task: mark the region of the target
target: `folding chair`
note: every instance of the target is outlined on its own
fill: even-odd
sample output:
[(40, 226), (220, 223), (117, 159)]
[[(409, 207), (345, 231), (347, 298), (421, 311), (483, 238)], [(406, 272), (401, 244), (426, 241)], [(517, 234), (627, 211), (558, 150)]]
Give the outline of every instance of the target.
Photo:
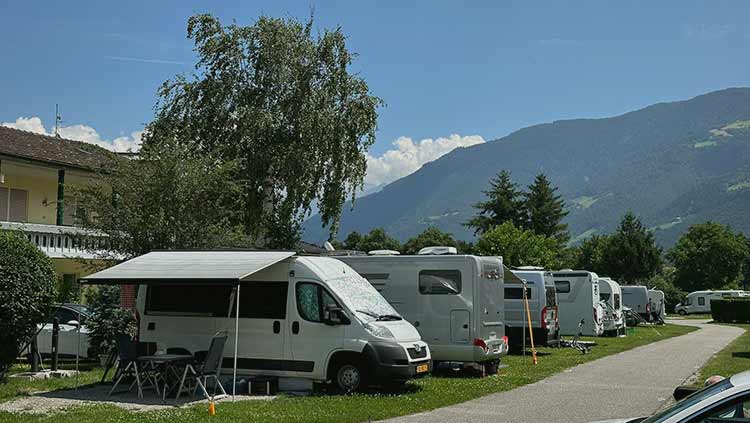
[[(227, 332), (218, 332), (212, 339), (208, 352), (203, 361), (195, 364), (191, 363), (186, 364), (176, 397), (178, 399), (183, 391), (186, 381), (190, 382), (194, 382), (196, 386), (192, 389), (193, 395), (199, 386), (206, 399), (213, 400), (215, 397), (216, 389), (217, 385), (223, 396), (228, 396), (220, 382), (218, 376), (221, 368), (221, 364), (223, 357), (223, 352), (227, 338)], [(214, 385), (213, 395), (209, 395), (206, 388), (207, 383), (209, 379), (213, 379)]]
[[(118, 335), (117, 344), (117, 350), (119, 362), (117, 372), (119, 376), (108, 394), (112, 395), (117, 387), (124, 377), (129, 376), (135, 378), (135, 383), (138, 388), (138, 397), (143, 398), (141, 378), (138, 367), (137, 358), (137, 345), (128, 334)], [(132, 389), (132, 382), (128, 391)]]

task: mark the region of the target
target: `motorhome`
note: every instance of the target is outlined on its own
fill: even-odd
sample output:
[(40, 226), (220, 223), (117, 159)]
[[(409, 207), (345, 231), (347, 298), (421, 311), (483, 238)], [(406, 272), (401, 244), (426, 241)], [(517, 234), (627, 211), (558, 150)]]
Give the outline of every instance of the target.
[(604, 322), (604, 333), (608, 335), (617, 336), (625, 335), (626, 330), (626, 323), (623, 310), (622, 299), (622, 294), (620, 285), (615, 281), (610, 278), (604, 277), (600, 277), (599, 282), (600, 298), (605, 305)]
[(714, 291), (696, 291), (688, 294), (684, 303), (677, 304), (675, 308), (675, 312), (681, 315), (685, 315), (697, 313), (711, 313), (711, 300), (716, 299), (738, 297), (750, 296), (749, 292), (738, 290), (716, 290)]
[[(604, 328), (603, 322), (604, 314), (604, 308), (600, 299), (598, 276), (594, 273), (583, 270), (574, 270), (566, 269), (553, 272), (553, 277), (557, 293), (560, 330), (561, 335), (573, 336), (580, 333), (586, 336), (599, 336), (603, 334)], [(579, 324), (583, 320), (583, 325), (579, 328)]]
[(531, 326), (535, 344), (544, 346), (556, 344), (558, 340), (559, 330), (557, 296), (552, 273), (538, 267), (526, 266), (516, 268), (505, 272), (504, 289), (505, 328), (511, 348), (520, 348), (526, 340), (526, 345), (530, 345), (530, 338), (528, 334), (529, 323), (523, 300), (523, 286), (525, 281), (531, 321)]
[(627, 285), (622, 285), (621, 288), (623, 296), (623, 304), (631, 309), (633, 312), (638, 314), (644, 320), (648, 322), (652, 320), (651, 311), (651, 305), (649, 298), (648, 290), (645, 286)]
[(157, 352), (180, 347), (192, 353), (206, 349), (215, 332), (226, 331), (228, 335), (222, 370), (233, 369), (235, 356), (237, 372), (241, 374), (300, 378), (312, 381), (329, 381), (345, 393), (357, 390), (373, 382), (396, 383), (427, 374), (431, 369), (431, 352), (413, 325), (407, 321), (358, 273), (341, 261), (330, 258), (297, 256), (293, 252), (231, 251), (173, 251), (149, 253), (85, 278), (85, 283), (140, 284), (137, 299), (140, 341), (155, 344)]
[(666, 308), (665, 295), (663, 291), (654, 289), (648, 289), (649, 300), (651, 304), (651, 311), (653, 319), (659, 321), (659, 320), (663, 321), (666, 317)]
[(417, 255), (341, 256), (335, 257), (347, 264), (370, 282), (396, 310), (417, 328), (423, 340), (429, 344), (433, 360), (437, 365), (463, 369), (467, 368), (494, 373), (501, 356), (507, 353), (508, 347), (504, 324), (503, 281), (504, 277), (502, 259), (498, 257), (482, 257), (471, 255), (445, 254), (436, 255), (431, 253), (440, 249), (428, 249)]

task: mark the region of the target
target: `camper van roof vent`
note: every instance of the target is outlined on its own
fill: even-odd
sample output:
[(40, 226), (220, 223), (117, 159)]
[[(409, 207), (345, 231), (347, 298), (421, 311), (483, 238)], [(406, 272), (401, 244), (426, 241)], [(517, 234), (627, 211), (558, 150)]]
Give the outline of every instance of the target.
[(537, 271), (544, 270), (544, 267), (536, 266), (520, 266), (516, 267), (513, 267), (514, 270), (528, 270)]
[(418, 255), (447, 255), (451, 254), (453, 255), (457, 254), (457, 250), (455, 247), (445, 246), (429, 246), (431, 247), (426, 247), (419, 250)]
[(396, 255), (400, 255), (400, 252), (392, 250), (373, 250), (368, 252), (368, 255), (383, 256)]

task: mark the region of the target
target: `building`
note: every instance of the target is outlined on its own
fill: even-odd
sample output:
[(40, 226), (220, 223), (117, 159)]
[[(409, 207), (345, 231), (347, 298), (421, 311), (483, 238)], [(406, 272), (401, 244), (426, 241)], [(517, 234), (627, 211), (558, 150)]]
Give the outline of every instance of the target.
[(94, 145), (0, 126), (0, 229), (20, 231), (52, 259), (59, 277), (67, 283), (73, 283), (92, 271), (81, 259), (96, 259), (90, 247), (95, 238), (87, 237), (85, 231), (76, 227), (76, 217), (83, 211), (70, 195), (70, 187), (91, 183), (97, 171), (106, 170), (115, 160), (113, 153)]

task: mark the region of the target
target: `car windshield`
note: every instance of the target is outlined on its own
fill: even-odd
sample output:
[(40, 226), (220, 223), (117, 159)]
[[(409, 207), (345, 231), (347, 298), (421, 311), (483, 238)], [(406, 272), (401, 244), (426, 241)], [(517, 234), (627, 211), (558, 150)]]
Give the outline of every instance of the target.
[(92, 314), (92, 310), (87, 307), (87, 306), (79, 304), (68, 304), (64, 305), (72, 309), (77, 312), (79, 312), (84, 315), (90, 315)]
[(327, 281), (329, 285), (350, 310), (356, 311), (362, 316), (366, 316), (367, 320), (402, 320), (401, 316), (397, 312), (380, 294), (367, 280), (358, 275), (350, 275)]
[(642, 421), (641, 423), (656, 423), (663, 422), (681, 412), (697, 404), (705, 399), (731, 388), (732, 386), (730, 379), (726, 379), (696, 392), (676, 403), (671, 407), (661, 412)]

